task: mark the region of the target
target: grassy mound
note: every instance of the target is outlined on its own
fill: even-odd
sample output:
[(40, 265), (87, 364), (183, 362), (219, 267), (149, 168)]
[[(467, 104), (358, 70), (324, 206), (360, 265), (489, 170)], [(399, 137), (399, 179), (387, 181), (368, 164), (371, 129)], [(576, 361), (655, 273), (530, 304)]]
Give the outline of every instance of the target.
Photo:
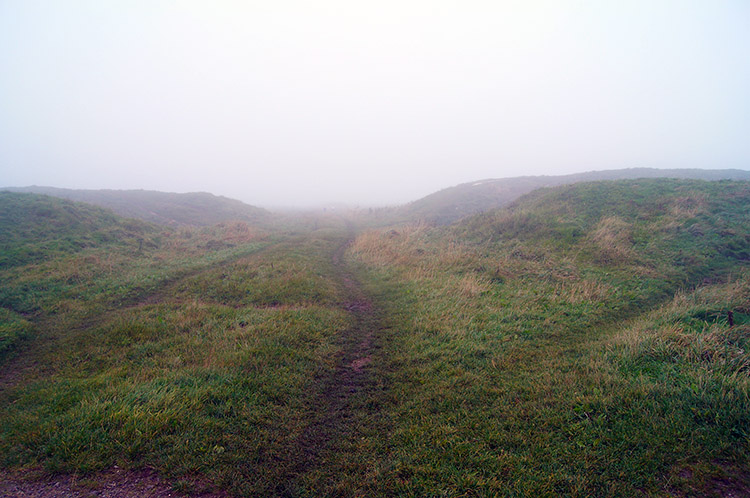
[(0, 269), (36, 262), (78, 252), (86, 248), (108, 245), (127, 246), (137, 251), (144, 244), (153, 245), (155, 235), (159, 232), (153, 226), (139, 221), (120, 218), (110, 211), (90, 205), (63, 200), (41, 195), (0, 192), (0, 230), (4, 234), (0, 246)]

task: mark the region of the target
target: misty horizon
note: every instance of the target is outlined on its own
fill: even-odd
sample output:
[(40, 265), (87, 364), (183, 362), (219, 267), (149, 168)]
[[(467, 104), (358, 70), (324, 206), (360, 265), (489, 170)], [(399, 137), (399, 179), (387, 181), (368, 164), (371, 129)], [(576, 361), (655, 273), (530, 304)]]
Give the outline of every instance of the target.
[[(206, 195), (241, 202), (247, 205), (279, 212), (301, 212), (321, 210), (354, 209), (387, 209), (407, 207), (418, 204), (423, 201), (431, 203), (430, 199), (445, 194), (455, 202), (450, 209), (455, 209), (458, 216), (463, 212), (461, 204), (478, 193), (482, 196), (482, 190), (487, 187), (494, 191), (495, 202), (484, 207), (489, 208), (501, 206), (514, 197), (518, 197), (537, 188), (548, 187), (591, 181), (661, 178), (698, 179), (711, 181), (722, 180), (750, 180), (750, 170), (740, 169), (676, 169), (627, 168), (623, 169), (590, 171), (565, 175), (524, 175), (515, 177), (495, 178), (487, 178), (444, 187), (401, 203), (383, 204), (374, 204), (350, 203), (335, 201), (304, 205), (262, 205), (206, 191), (177, 192), (173, 191), (157, 191), (149, 189), (70, 189), (47, 185), (15, 186), (0, 186), (0, 191), (7, 190), (44, 194), (108, 206), (111, 201), (110, 194), (126, 193), (150, 193), (170, 196), (197, 195)], [(470, 194), (473, 188), (479, 186), (481, 190)], [(136, 201), (137, 197), (130, 200), (131, 203)], [(458, 200), (456, 195), (465, 199)], [(180, 202), (185, 203), (184, 197)]]
[(688, 5), (675, 1), (585, 5), (579, 2), (384, 2), (368, 6), (330, 0), (311, 5), (290, 0), (272, 3), (132, 2), (121, 4), (30, 2), (11, 0), (0, 4), (0, 165), (0, 186), (40, 185), (77, 189), (139, 189), (176, 192), (208, 192), (264, 207), (306, 208), (335, 203), (364, 206), (400, 205), (453, 185), (493, 178), (564, 174), (637, 167), (662, 168), (747, 169), (750, 164), (750, 64), (745, 53), (750, 43), (750, 5), (741, 1)]

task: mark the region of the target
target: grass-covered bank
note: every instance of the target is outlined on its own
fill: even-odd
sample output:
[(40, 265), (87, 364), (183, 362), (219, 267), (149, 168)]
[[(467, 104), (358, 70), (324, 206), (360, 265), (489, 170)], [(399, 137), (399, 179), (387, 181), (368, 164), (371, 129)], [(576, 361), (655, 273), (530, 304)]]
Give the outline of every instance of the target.
[[(42, 470), (48, 473), (89, 473), (114, 467), (156, 469), (185, 492), (208, 486), (239, 495), (273, 495), (285, 487), (295, 489), (288, 480), (302, 480), (296, 489), (311, 485), (295, 473), (296, 462), (303, 457), (298, 442), (311, 423), (310, 397), (315, 381), (335, 369), (341, 347), (336, 337), (353, 323), (350, 313), (340, 305), (346, 300), (332, 263), (333, 252), (346, 241), (347, 232), (333, 221), (326, 228), (295, 233), (264, 232), (238, 222), (198, 229), (165, 229), (137, 222), (126, 222), (103, 211), (71, 203), (30, 196), (4, 207), (7, 216), (24, 217), (29, 226), (8, 242), (21, 249), (32, 243), (41, 248), (31, 258), (17, 259), (2, 271), (2, 389), (0, 393), (0, 461), (5, 468)], [(98, 232), (113, 233), (111, 223), (136, 226), (137, 233), (124, 232), (105, 237)], [(34, 226), (40, 208), (59, 231)], [(80, 232), (63, 230), (71, 218), (88, 223)], [(69, 237), (69, 244), (58, 249), (59, 237)]]
[[(711, 494), (720, 478), (739, 487), (746, 480), (750, 425), (744, 323), (747, 296), (741, 293), (730, 299), (722, 293), (731, 287), (716, 287), (716, 301), (691, 325), (695, 338), (684, 332), (669, 340), (623, 332), (676, 295), (702, 295), (704, 286), (733, 279), (742, 290), (746, 282), (750, 190), (747, 184), (662, 181), (641, 181), (582, 185), (535, 193), (509, 209), (469, 219), (450, 228), (407, 227), (364, 233), (353, 246), (353, 257), (362, 264), (396, 331), (386, 346), (394, 404), (390, 478), (382, 481), (387, 494), (410, 496), (607, 496)], [(739, 318), (730, 330), (724, 317), (730, 307)], [(697, 357), (716, 358), (720, 368), (698, 361)]]

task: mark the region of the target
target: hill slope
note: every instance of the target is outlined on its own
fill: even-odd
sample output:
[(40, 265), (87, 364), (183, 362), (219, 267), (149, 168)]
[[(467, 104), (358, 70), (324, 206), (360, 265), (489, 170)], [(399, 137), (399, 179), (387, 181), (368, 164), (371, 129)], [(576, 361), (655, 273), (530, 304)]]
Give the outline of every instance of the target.
[(134, 219), (123, 218), (106, 209), (88, 204), (43, 195), (2, 191), (0, 195), (0, 337), (0, 365), (4, 353), (33, 327), (30, 321), (46, 314), (58, 315), (62, 323), (66, 307), (85, 313), (96, 313), (96, 307), (92, 302), (102, 300), (128, 301), (130, 295), (148, 289), (174, 273), (225, 253), (232, 253), (248, 243), (263, 237), (258, 230), (241, 223), (219, 225), (209, 228), (175, 230)]
[(270, 215), (266, 210), (246, 204), (240, 201), (203, 192), (182, 194), (143, 190), (82, 190), (32, 186), (20, 188), (3, 188), (7, 191), (37, 193), (96, 205), (110, 209), (120, 216), (139, 219), (163, 225), (207, 226), (228, 221), (241, 221), (254, 224), (266, 221)]
[(595, 171), (577, 174), (558, 176), (528, 176), (499, 179), (490, 179), (462, 184), (436, 192), (402, 207), (398, 211), (401, 217), (412, 220), (424, 220), (441, 224), (449, 223), (470, 215), (487, 211), (507, 205), (521, 196), (538, 188), (593, 181), (606, 180), (646, 178), (676, 178), (710, 180), (750, 180), (750, 171), (734, 170), (717, 170), (683, 169), (664, 170), (648, 168), (634, 168), (605, 171)]
[(395, 330), (383, 353), (391, 361), (391, 396), (398, 400), (386, 415), (394, 424), (390, 437), (397, 469), (390, 493), (394, 495), (567, 496), (727, 496), (726, 489), (738, 496), (749, 490), (750, 380), (748, 376), (750, 323), (750, 182), (709, 182), (661, 179), (587, 183), (535, 191), (507, 208), (466, 219), (449, 227), (418, 226), (367, 232), (353, 244), (354, 255), (365, 267)]
[(77, 252), (89, 247), (112, 245), (129, 245), (136, 248), (142, 246), (144, 237), (153, 236), (159, 231), (157, 227), (141, 221), (119, 217), (109, 210), (87, 204), (41, 195), (0, 191), (0, 231), (4, 235), (0, 241), (0, 269), (39, 261)]

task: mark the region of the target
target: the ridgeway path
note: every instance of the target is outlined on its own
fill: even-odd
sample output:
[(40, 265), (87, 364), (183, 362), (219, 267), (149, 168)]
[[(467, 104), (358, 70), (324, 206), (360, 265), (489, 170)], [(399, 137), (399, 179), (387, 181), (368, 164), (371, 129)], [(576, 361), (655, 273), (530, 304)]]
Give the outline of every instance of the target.
[(349, 238), (336, 249), (332, 258), (335, 277), (341, 284), (345, 292), (345, 298), (340, 306), (350, 313), (352, 324), (336, 338), (335, 344), (340, 348), (334, 368), (314, 380), (312, 385), (308, 410), (310, 423), (297, 442), (300, 459), (294, 466), (288, 481), (279, 483), (279, 496), (297, 496), (300, 487), (329, 487), (333, 480), (340, 480), (342, 476), (348, 476), (355, 482), (340, 482), (332, 487), (342, 494), (349, 495), (352, 491), (352, 485), (363, 485), (356, 477), (368, 471), (355, 442), (383, 429), (383, 421), (377, 411), (384, 388), (384, 380), (376, 375), (374, 368), (383, 328), (378, 311), (354, 274), (345, 264), (344, 255), (353, 239)]

